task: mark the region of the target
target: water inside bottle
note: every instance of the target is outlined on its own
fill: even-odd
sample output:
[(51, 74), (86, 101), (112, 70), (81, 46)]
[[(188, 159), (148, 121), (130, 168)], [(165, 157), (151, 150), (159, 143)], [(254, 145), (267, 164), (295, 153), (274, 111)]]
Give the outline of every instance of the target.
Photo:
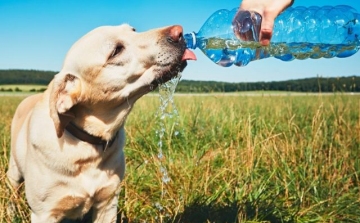
[(286, 61), (290, 61), (294, 59), (299, 59), (301, 60), (309, 58), (314, 59), (323, 58), (344, 57), (348, 57), (356, 53), (360, 49), (360, 44), (357, 42), (346, 44), (332, 44), (310, 43), (288, 43), (280, 42), (272, 43), (268, 46), (262, 46), (260, 43), (252, 41), (240, 41), (236, 39), (230, 39), (210, 38), (202, 41), (201, 45), (204, 46), (202, 50), (208, 57), (216, 63), (222, 66), (230, 66), (234, 64), (238, 66), (245, 66), (251, 61), (266, 58), (271, 56)]

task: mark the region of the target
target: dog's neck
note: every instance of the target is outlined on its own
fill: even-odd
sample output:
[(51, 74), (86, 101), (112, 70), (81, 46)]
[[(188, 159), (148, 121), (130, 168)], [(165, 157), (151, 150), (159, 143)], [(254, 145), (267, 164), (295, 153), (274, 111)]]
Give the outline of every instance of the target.
[(111, 147), (117, 137), (117, 134), (115, 134), (111, 140), (104, 140), (100, 137), (94, 136), (81, 129), (74, 124), (75, 123), (70, 122), (66, 127), (65, 129), (75, 137), (82, 141), (95, 145), (99, 145), (102, 146), (104, 152), (109, 147)]
[(111, 141), (115, 136), (119, 130), (124, 126), (127, 116), (132, 108), (132, 103), (130, 104), (122, 105), (111, 109), (104, 107), (99, 106), (94, 108), (86, 108), (77, 106), (73, 110), (75, 117), (71, 122), (80, 129), (92, 136), (99, 138), (104, 141)]

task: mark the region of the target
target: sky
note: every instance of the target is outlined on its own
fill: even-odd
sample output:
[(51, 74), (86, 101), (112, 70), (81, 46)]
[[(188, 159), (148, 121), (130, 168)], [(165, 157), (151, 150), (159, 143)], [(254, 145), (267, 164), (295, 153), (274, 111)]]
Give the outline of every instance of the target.
[[(108, 25), (116, 25), (127, 23), (134, 27), (140, 32), (154, 28), (178, 24), (183, 26), (184, 33), (197, 32), (212, 13), (220, 9), (232, 9), (239, 6), (241, 0), (183, 0), (174, 2), (161, 0), (78, 0), (0, 0), (0, 69), (28, 69), (60, 71), (66, 53), (74, 42), (91, 30), (99, 26)], [(197, 57), (198, 61), (189, 61), (187, 66), (182, 75), (182, 79), (193, 80), (237, 82), (274, 81), (323, 76), (321, 77), (332, 77), (360, 75), (360, 52), (351, 57), (342, 59), (335, 58), (331, 59), (299, 60), (288, 62), (270, 58), (252, 62), (245, 67), (238, 67), (234, 66), (226, 68), (216, 65), (199, 50), (193, 50)], [(295, 0), (294, 6), (350, 5), (360, 13), (360, 0)]]

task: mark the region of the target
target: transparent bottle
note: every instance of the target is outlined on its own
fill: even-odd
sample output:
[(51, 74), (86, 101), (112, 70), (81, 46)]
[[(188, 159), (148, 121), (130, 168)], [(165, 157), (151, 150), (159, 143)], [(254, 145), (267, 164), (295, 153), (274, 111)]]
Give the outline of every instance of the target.
[(296, 59), (319, 58), (348, 57), (356, 53), (360, 47), (360, 15), (350, 6), (341, 5), (336, 7), (329, 6), (319, 7), (315, 6), (307, 8), (303, 7), (288, 8), (277, 17), (275, 21), (272, 39), (269, 46), (263, 46), (258, 42), (261, 22), (261, 17), (257, 12), (243, 11), (237, 13), (238, 9), (236, 8), (230, 11), (223, 9), (216, 12), (208, 18), (198, 33), (193, 32), (184, 35), (187, 44), (187, 48), (193, 49), (198, 48), (203, 51), (205, 55), (217, 64), (226, 67), (233, 65), (240, 66), (244, 66), (252, 61), (270, 57), (274, 57), (286, 61), (290, 61)]

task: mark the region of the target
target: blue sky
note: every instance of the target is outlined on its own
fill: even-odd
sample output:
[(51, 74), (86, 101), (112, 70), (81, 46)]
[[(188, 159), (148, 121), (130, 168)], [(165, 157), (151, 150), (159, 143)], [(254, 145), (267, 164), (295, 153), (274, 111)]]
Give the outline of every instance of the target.
[[(198, 30), (209, 16), (215, 11), (222, 8), (229, 9), (239, 6), (241, 0), (183, 0), (179, 1), (147, 0), (128, 1), (122, 0), (102, 0), (96, 1), (82, 0), (0, 0), (0, 69), (32, 69), (60, 71), (64, 56), (72, 44), (83, 35), (94, 28), (104, 25), (117, 25), (123, 23), (128, 23), (133, 26), (139, 31), (145, 31), (149, 29), (176, 24), (182, 25), (185, 33)], [(360, 75), (360, 53), (346, 59), (325, 59), (284, 62), (274, 59), (268, 59), (252, 62), (246, 67), (237, 67), (223, 68), (213, 63), (198, 49), (194, 51), (197, 56), (198, 61), (189, 61), (188, 66), (183, 73), (183, 79), (200, 80), (211, 80), (233, 82), (240, 82), (284, 80), (318, 76), (330, 77)], [(353, 7), (360, 13), (360, 0), (295, 0), (295, 5), (310, 6), (315, 4), (319, 6), (347, 4)]]

